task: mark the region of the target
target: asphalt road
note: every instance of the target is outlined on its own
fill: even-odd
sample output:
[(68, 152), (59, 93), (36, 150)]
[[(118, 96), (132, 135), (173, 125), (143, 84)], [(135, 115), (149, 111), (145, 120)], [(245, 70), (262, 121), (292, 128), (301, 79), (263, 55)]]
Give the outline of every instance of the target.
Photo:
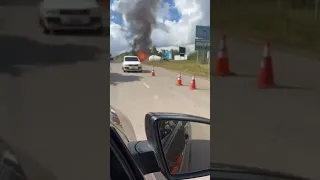
[[(257, 80), (256, 76), (259, 69), (259, 64), (262, 59), (262, 53), (264, 44), (259, 42), (229, 38), (227, 42), (229, 53), (231, 71), (238, 73), (239, 77), (228, 77), (222, 78), (214, 76), (211, 81), (213, 89), (211, 89), (212, 96), (213, 101), (211, 107), (213, 111), (211, 131), (211, 161), (250, 166), (263, 168), (296, 174), (316, 179), (320, 178), (319, 166), (320, 158), (319, 154), (320, 146), (318, 142), (320, 135), (320, 113), (319, 109), (320, 105), (320, 83), (319, 79), (320, 75), (320, 64), (318, 59), (307, 53), (303, 53), (286, 47), (275, 47), (271, 45), (271, 50), (273, 61), (275, 82), (282, 88), (263, 90), (259, 90), (256, 84)], [(218, 41), (221, 37), (216, 34), (213, 46), (215, 55), (217, 50)]]
[(109, 166), (107, 157), (109, 153), (108, 143), (105, 138), (109, 136), (109, 115), (108, 88), (109, 65), (108, 58), (109, 38), (105, 36), (100, 36), (84, 34), (61, 34), (57, 36), (48, 36), (42, 35), (37, 23), (37, 16), (38, 10), (34, 3), (21, 3), (17, 1), (13, 4), (1, 4), (0, 9), (0, 89), (0, 136), (11, 144), (18, 156), (29, 178), (33, 180), (65, 180), (76, 179), (80, 180), (95, 179), (107, 179)]
[[(142, 67), (145, 70), (141, 73), (126, 73), (122, 72), (121, 65), (120, 63), (110, 63), (110, 97), (111, 105), (122, 111), (130, 120), (135, 130), (137, 139), (142, 140), (146, 139), (144, 123), (144, 117), (147, 112), (172, 112), (193, 114), (208, 118), (210, 118), (210, 82), (204, 79), (196, 78), (196, 81), (198, 90), (192, 91), (187, 88), (191, 81), (191, 76), (187, 75), (182, 75), (182, 80), (185, 86), (179, 87), (175, 85), (176, 83), (177, 73), (160, 68), (155, 68), (156, 77), (151, 77), (151, 68), (147, 66)], [(162, 179), (158, 172), (155, 174), (158, 179)]]
[(137, 134), (137, 139), (142, 140), (146, 139), (144, 121), (145, 114), (149, 112), (168, 112), (185, 113), (202, 116), (203, 117), (210, 118), (210, 82), (206, 80), (198, 78), (196, 80), (198, 90), (193, 91), (189, 89), (188, 85), (191, 83), (191, 76), (183, 74), (182, 79), (185, 86), (181, 87), (175, 85), (176, 83), (177, 73), (160, 68), (155, 68), (156, 77), (151, 77), (151, 67), (145, 66), (143, 67), (144, 71), (141, 73), (123, 73), (121, 67), (121, 63), (110, 63), (110, 97), (111, 105), (115, 107), (121, 111), (130, 119)]

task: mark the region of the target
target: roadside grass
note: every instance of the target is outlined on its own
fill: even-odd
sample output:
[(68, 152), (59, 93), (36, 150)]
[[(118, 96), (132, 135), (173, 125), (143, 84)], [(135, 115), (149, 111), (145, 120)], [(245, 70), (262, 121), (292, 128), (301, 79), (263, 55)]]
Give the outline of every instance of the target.
[(210, 80), (210, 69), (208, 64), (197, 64), (196, 60), (184, 60), (180, 61), (172, 60), (170, 61), (154, 61), (146, 63), (148, 65), (152, 65), (156, 67), (161, 67), (170, 70), (178, 72), (186, 73), (196, 75), (194, 76), (199, 76), (204, 77)]
[[(212, 31), (213, 30), (223, 31), (233, 35), (249, 37), (261, 40), (269, 41), (274, 44), (278, 44), (290, 46), (319, 53), (320, 53), (320, 20), (316, 21), (314, 17), (314, 12), (312, 7), (296, 7), (291, 3), (296, 3), (299, 1), (287, 1), (271, 0), (267, 1), (263, 0), (217, 0), (212, 2), (211, 11), (211, 20), (214, 22)], [(282, 4), (276, 4), (280, 2)]]

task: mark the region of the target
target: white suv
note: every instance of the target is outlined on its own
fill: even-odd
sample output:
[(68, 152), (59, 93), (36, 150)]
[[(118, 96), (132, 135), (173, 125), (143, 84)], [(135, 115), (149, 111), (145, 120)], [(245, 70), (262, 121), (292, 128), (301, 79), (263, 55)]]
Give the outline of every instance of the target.
[(138, 72), (142, 72), (142, 65), (139, 58), (136, 56), (124, 56), (122, 62), (122, 69), (124, 72), (133, 71)]
[(96, 0), (41, 0), (39, 7), (39, 22), (42, 29), (44, 33), (48, 34), (56, 30), (95, 30), (99, 32), (99, 33), (103, 33), (102, 13), (100, 6)]

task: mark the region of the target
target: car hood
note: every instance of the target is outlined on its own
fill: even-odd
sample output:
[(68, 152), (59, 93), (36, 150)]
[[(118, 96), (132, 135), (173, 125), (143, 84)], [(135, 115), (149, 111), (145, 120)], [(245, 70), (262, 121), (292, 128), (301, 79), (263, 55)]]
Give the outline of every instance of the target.
[(138, 61), (137, 61), (124, 61), (123, 64), (126, 65), (138, 65), (142, 63)]
[(121, 126), (118, 125), (111, 120), (110, 121), (111, 124), (121, 133), (126, 136), (126, 138), (129, 142), (133, 141), (137, 141), (137, 140), (134, 129), (131, 123), (131, 122), (122, 112), (115, 108), (111, 106), (110, 105), (110, 110), (113, 111), (109, 113), (115, 113), (118, 118), (120, 122)]
[(42, 5), (44, 9), (52, 10), (75, 9), (88, 9), (99, 8), (99, 6), (95, 0), (78, 0), (80, 1), (74, 0), (56, 0), (58, 1), (50, 0), (45, 0), (42, 4)]

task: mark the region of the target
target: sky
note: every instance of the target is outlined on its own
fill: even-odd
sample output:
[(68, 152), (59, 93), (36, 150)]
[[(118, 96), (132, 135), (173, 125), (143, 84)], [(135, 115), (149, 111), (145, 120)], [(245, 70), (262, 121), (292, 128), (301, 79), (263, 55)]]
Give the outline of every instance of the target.
[[(195, 29), (196, 25), (210, 26), (210, 0), (162, 0), (156, 12), (157, 26), (153, 29), (151, 37), (153, 46), (154, 44), (158, 49), (165, 49), (178, 48), (178, 46), (183, 46), (187, 48), (187, 53), (194, 51), (194, 47)], [(122, 14), (127, 13), (137, 0), (110, 0), (110, 40), (111, 54), (116, 55), (122, 52), (131, 50), (127, 36), (128, 24)]]

